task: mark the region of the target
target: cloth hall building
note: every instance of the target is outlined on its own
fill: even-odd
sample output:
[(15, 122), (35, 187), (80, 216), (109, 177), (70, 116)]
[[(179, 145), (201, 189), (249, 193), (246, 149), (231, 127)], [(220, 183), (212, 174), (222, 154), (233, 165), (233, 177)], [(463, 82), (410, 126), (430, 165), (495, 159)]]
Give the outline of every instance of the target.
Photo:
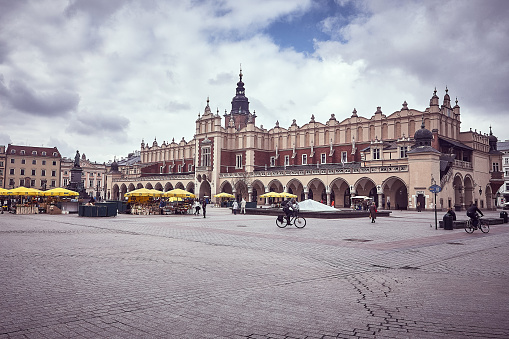
[(287, 129), (277, 122), (270, 130), (256, 124), (256, 112), (250, 110), (241, 71), (230, 111), (221, 116), (211, 111), (208, 98), (204, 112), (197, 117), (194, 138), (190, 141), (141, 143), (139, 168), (130, 176), (118, 170), (118, 165), (115, 161), (107, 175), (107, 199), (122, 199), (124, 193), (143, 187), (166, 191), (177, 187), (196, 193), (200, 198), (209, 197), (221, 192), (233, 193), (238, 199), (243, 198), (261, 205), (268, 202), (259, 196), (270, 191), (295, 193), (300, 200), (311, 199), (341, 208), (349, 208), (352, 196), (371, 196), (380, 208), (415, 209), (418, 204), (425, 209), (433, 208), (434, 197), (428, 188), (433, 184), (441, 185), (442, 190), (437, 196), (437, 208), (442, 209), (452, 207), (460, 210), (477, 201), (480, 208), (495, 208), (495, 192), (503, 183), (501, 168), (501, 153), (497, 151), (497, 139), (490, 130), (489, 136), (473, 130), (460, 132), (461, 116), (457, 99), (453, 107), (447, 88), (441, 101), (435, 90), (425, 111), (409, 108), (405, 101), (399, 111), (385, 115), (379, 106), (370, 118), (359, 116), (354, 108), (350, 117), (340, 121), (332, 113), (328, 121), (318, 122), (313, 115), (308, 122), (300, 127), (295, 120)]

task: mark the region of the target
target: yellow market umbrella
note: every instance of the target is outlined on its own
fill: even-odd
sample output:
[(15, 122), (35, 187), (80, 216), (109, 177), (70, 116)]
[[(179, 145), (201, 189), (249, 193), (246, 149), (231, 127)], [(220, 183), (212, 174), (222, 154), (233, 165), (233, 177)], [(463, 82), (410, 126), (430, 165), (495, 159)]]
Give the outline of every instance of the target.
[(194, 194), (184, 190), (180, 189), (174, 189), (165, 193), (164, 194), (165, 197), (171, 197), (190, 198), (195, 198), (195, 196)]
[(80, 194), (79, 193), (74, 191), (63, 188), (55, 188), (43, 192), (43, 195), (48, 196), (77, 196)]
[(280, 193), (274, 192), (270, 192), (260, 195), (260, 198), (276, 198), (280, 197)]
[(8, 190), (1, 188), (0, 189), (0, 196), (7, 195)]
[(140, 188), (141, 189), (134, 190), (130, 192), (124, 194), (125, 197), (138, 196), (146, 196), (159, 197), (163, 195), (163, 192), (156, 190), (152, 189)]
[(283, 193), (279, 193), (279, 197), (284, 198), (297, 198), (297, 195), (292, 194), (287, 192), (281, 192)]
[(214, 195), (214, 197), (219, 198), (234, 198), (234, 196), (235, 195), (231, 194), (225, 192), (224, 192)]
[(27, 188), (22, 186), (9, 190), (4, 194), (8, 195), (25, 196), (38, 196), (43, 194), (43, 192), (39, 190), (31, 188)]

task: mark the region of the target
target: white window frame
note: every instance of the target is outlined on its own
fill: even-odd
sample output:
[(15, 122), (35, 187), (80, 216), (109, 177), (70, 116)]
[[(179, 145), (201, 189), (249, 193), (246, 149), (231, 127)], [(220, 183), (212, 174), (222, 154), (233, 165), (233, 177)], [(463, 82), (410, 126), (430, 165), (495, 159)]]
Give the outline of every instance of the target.
[(409, 157), (407, 155), (408, 147), (406, 146), (401, 146), (399, 147), (400, 151), (400, 158), (405, 158)]
[(160, 166), (160, 173), (163, 173), (164, 171), (164, 166)]
[(211, 166), (211, 147), (209, 146), (203, 146), (202, 148), (201, 161), (201, 165), (206, 167)]
[(372, 151), (372, 159), (375, 160), (381, 160), (381, 155), (380, 148), (373, 148)]
[(348, 161), (348, 155), (346, 151), (342, 151), (341, 158), (341, 162), (343, 163), (347, 163)]
[(290, 164), (290, 157), (289, 155), (285, 155), (284, 160), (284, 162), (285, 166), (289, 166)]
[(302, 154), (302, 165), (307, 165), (307, 154)]
[(498, 172), (500, 168), (499, 165), (499, 163), (498, 162), (494, 162), (492, 165), (493, 172)]
[(327, 160), (327, 156), (326, 153), (321, 153), (320, 160), (321, 160), (321, 164), (326, 164)]
[(243, 154), (236, 154), (236, 163), (235, 168), (237, 169), (241, 169), (243, 168), (242, 155)]
[(188, 172), (192, 172), (193, 170), (193, 165), (192, 164), (188, 164)]
[(275, 167), (275, 156), (271, 156), (270, 159), (270, 167)]
[(178, 173), (182, 173), (182, 166), (180, 163), (177, 167), (177, 171)]

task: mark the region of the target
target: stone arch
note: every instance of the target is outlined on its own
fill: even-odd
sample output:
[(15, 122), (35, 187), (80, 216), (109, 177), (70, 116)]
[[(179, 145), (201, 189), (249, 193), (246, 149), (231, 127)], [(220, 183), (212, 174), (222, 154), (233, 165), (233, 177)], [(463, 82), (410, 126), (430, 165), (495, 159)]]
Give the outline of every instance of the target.
[(400, 209), (400, 210), (408, 208), (408, 187), (406, 183), (400, 178), (396, 176), (392, 176), (383, 181), (381, 186), (383, 194), (382, 197), (382, 207), (389, 209)]
[(133, 183), (132, 183), (130, 184), (129, 184), (128, 188), (128, 192), (130, 192), (136, 189), (135, 188), (135, 187)]
[(146, 182), (145, 188), (148, 189), (153, 189), (153, 185), (149, 182), (147, 184)]
[(286, 192), (297, 195), (297, 201), (303, 201), (305, 198), (304, 186), (303, 185), (298, 179), (294, 178), (293, 177), (286, 185)]
[(194, 182), (190, 181), (186, 186), (186, 191), (187, 191), (194, 194), (195, 186)]
[(120, 191), (119, 192), (120, 198), (123, 198), (124, 196), (127, 192), (127, 186), (124, 184), (123, 183), (120, 187)]
[(243, 199), (248, 199), (248, 189), (247, 185), (244, 180), (238, 180), (235, 184), (235, 198), (239, 201)]
[(114, 200), (119, 200), (119, 186), (116, 184), (115, 183), (112, 187), (111, 199)]
[(326, 203), (327, 202), (326, 187), (322, 180), (318, 178), (314, 178), (309, 181), (307, 185), (308, 189), (308, 199), (311, 199), (317, 201), (322, 201)]
[(143, 184), (142, 183), (138, 183), (136, 187), (136, 189), (144, 188)]
[(363, 178), (358, 179), (355, 184), (354, 186), (355, 192), (357, 196), (367, 196), (372, 197), (374, 202), (375, 202), (376, 206), (380, 206), (379, 205), (377, 190), (375, 182), (370, 178), (366, 177), (361, 177)]
[(155, 184), (154, 189), (159, 191), (163, 191), (163, 187), (161, 183), (160, 184), (159, 182)]
[(329, 186), (329, 190), (331, 194), (331, 199), (331, 205), (334, 200), (334, 207), (343, 207), (347, 208), (350, 207), (350, 186), (348, 182), (344, 178), (338, 177), (333, 180)]
[(261, 195), (265, 193), (265, 187), (261, 181), (259, 180), (254, 180), (251, 185), (252, 189), (251, 196), (251, 201), (255, 202), (255, 201), (259, 204), (264, 204), (266, 199), (262, 198), (257, 198)]
[(210, 185), (208, 181), (205, 180), (200, 183), (200, 188), (199, 195), (200, 199), (207, 197), (210, 199), (211, 195), (211, 189)]
[(275, 192), (279, 193), (283, 192), (283, 186), (281, 182), (277, 179), (272, 179), (267, 186), (269, 188), (269, 192)]
[(453, 183), (454, 193), (454, 208), (457, 210), (461, 210), (463, 206), (463, 188), (464, 190), (463, 183), (463, 178), (461, 174), (460, 173), (456, 173), (454, 177)]
[(185, 188), (182, 182), (178, 182), (175, 186), (175, 189), (180, 189), (185, 190)]
[(464, 178), (463, 180), (464, 196), (464, 203), (466, 207), (470, 206), (474, 201), (474, 182), (472, 178), (468, 173)]
[(173, 189), (173, 185), (169, 182), (167, 182), (164, 187), (164, 191), (167, 192)]
[(226, 180), (222, 182), (220, 186), (220, 193), (223, 192), (231, 194), (233, 194), (233, 189), (230, 182), (227, 180)]

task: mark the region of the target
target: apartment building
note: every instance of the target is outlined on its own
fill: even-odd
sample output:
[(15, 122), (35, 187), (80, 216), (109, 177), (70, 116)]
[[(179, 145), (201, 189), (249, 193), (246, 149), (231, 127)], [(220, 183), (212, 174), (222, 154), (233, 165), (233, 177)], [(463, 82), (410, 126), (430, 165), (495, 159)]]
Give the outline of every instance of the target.
[(15, 188), (20, 186), (31, 187), (44, 190), (51, 188), (59, 187), (61, 172), (61, 155), (56, 147), (51, 148), (47, 147), (24, 146), (8, 144), (5, 154), (4, 183), (4, 188), (9, 189)]

